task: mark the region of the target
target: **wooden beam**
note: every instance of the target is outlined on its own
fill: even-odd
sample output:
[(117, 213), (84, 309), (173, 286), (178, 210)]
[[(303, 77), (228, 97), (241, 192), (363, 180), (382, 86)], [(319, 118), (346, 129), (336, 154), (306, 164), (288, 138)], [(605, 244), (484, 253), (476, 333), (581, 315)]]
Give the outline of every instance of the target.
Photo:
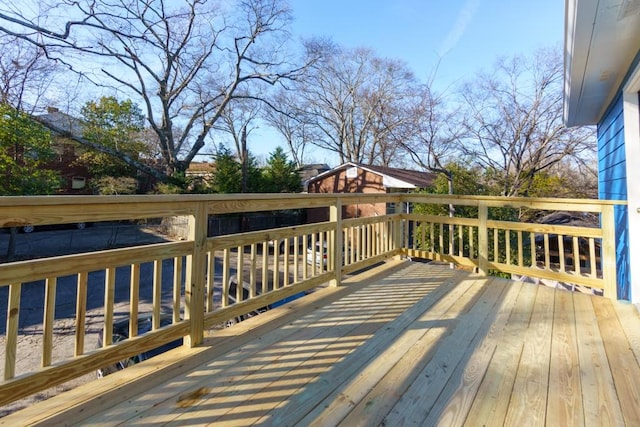
[(185, 299), (185, 314), (189, 321), (189, 335), (185, 337), (184, 344), (191, 347), (201, 344), (204, 336), (204, 311), (205, 273), (207, 242), (207, 229), (208, 221), (207, 208), (205, 204), (199, 204), (194, 214), (189, 217), (189, 239), (193, 245), (192, 253), (187, 257), (186, 270)]
[(614, 206), (604, 206), (602, 211), (601, 220), (602, 233), (603, 235), (601, 249), (601, 254), (602, 270), (604, 285), (604, 296), (613, 300), (617, 299), (617, 277), (616, 254), (616, 234), (615, 225)]

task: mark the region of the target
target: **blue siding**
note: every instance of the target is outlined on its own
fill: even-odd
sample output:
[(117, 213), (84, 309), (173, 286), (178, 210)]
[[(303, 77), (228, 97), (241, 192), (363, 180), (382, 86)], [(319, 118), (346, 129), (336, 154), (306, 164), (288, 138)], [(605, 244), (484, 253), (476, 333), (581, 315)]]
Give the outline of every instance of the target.
[[(623, 106), (621, 90), (609, 107), (607, 112), (598, 125), (598, 163), (599, 195), (600, 199), (627, 200), (626, 156), (625, 152)], [(615, 206), (616, 237), (617, 275), (618, 299), (630, 299), (629, 248), (628, 223), (628, 214), (626, 206)]]
[(598, 157), (599, 197), (602, 199), (627, 200), (626, 177), (626, 162), (624, 140), (624, 127), (622, 94), (618, 93), (612, 104), (598, 126)]
[(600, 158), (599, 165), (599, 174), (602, 175), (607, 171), (611, 177), (615, 177), (617, 179), (626, 177), (626, 169), (621, 169), (626, 167), (625, 150), (612, 147), (615, 150), (611, 153), (606, 153), (606, 155)]
[[(628, 200), (626, 168), (626, 156), (625, 151), (623, 107), (622, 89), (628, 80), (631, 74), (640, 64), (640, 49), (628, 69), (616, 96), (608, 107), (606, 112), (598, 124), (598, 147), (599, 195), (600, 199)], [(630, 300), (630, 289), (631, 279), (630, 274), (629, 251), (628, 211), (626, 206), (615, 206), (617, 268), (618, 298)]]

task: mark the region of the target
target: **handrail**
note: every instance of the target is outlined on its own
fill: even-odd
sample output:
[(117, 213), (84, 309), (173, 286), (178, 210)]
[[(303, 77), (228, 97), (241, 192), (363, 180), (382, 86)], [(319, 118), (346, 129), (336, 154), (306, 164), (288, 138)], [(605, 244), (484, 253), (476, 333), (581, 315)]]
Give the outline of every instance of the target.
[[(0, 395), (1, 405), (182, 337), (186, 346), (198, 346), (203, 340), (206, 330), (320, 285), (340, 286), (343, 276), (395, 256), (419, 257), (455, 263), (488, 274), (494, 271), (575, 283), (595, 288), (611, 299), (616, 297), (616, 275), (614, 207), (625, 202), (575, 199), (546, 199), (410, 194), (252, 194), (244, 195), (221, 195), (0, 197), (0, 227), (77, 222), (117, 221), (186, 215), (189, 229), (186, 240), (0, 264), (0, 288), (9, 287), (4, 342), (5, 356)], [(242, 214), (304, 208), (325, 210), (327, 221), (219, 236), (207, 235), (208, 215)], [(42, 367), (20, 366), (21, 312), (28, 301), (20, 295), (25, 292), (38, 292), (42, 301)], [(492, 209), (565, 210), (600, 214), (600, 227), (578, 227), (491, 219)], [(71, 287), (76, 289), (71, 316), (74, 321), (73, 344), (63, 352), (53, 348), (59, 291)], [(406, 205), (450, 205), (474, 209), (472, 216), (454, 217), (406, 212)], [(105, 331), (104, 348), (88, 348), (86, 329), (89, 317), (98, 321)], [(129, 338), (112, 345), (109, 332), (122, 312), (129, 321)], [(386, 215), (352, 218), (343, 214), (352, 206), (379, 205)], [(145, 310), (153, 313), (153, 332), (137, 336), (137, 315)], [(172, 325), (160, 325), (161, 311), (171, 311)]]

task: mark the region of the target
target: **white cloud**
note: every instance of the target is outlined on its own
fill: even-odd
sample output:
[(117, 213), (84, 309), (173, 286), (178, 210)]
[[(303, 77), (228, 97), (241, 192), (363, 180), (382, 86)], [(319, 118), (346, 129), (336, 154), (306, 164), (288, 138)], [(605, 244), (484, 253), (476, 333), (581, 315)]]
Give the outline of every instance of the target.
[(467, 0), (458, 14), (457, 20), (454, 25), (447, 34), (437, 51), (439, 56), (441, 57), (445, 55), (455, 47), (471, 22), (480, 4), (480, 0)]

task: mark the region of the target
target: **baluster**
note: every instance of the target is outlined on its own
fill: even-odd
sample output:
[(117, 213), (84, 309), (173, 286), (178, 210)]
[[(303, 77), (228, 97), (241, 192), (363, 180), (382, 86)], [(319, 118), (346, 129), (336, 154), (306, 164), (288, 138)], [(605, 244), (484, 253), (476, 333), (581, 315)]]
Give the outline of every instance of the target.
[(213, 301), (214, 297), (215, 279), (215, 251), (207, 251), (207, 273), (206, 292), (205, 311), (209, 312), (213, 311), (214, 307)]
[(558, 250), (560, 267), (560, 271), (564, 273), (566, 270), (565, 260), (564, 245), (564, 236), (562, 235), (558, 235)]
[(74, 356), (79, 356), (84, 354), (85, 324), (87, 300), (87, 292), (88, 272), (79, 272), (77, 280), (76, 317), (76, 330), (74, 348)]
[(21, 289), (21, 283), (14, 283), (9, 285), (9, 291), (7, 311), (7, 323), (6, 330), (5, 353), (4, 378), (6, 380), (14, 378), (16, 373), (15, 369), (17, 353), (17, 340), (19, 320)]
[(133, 337), (137, 336), (138, 332), (139, 297), (140, 275), (140, 263), (131, 264), (130, 279), (130, 293), (129, 316), (129, 337)]
[(257, 266), (256, 268), (257, 258), (257, 244), (252, 242), (250, 249), (250, 272), (249, 270), (250, 278), (250, 282), (249, 297), (251, 298), (255, 297), (257, 293), (256, 290), (257, 279), (256, 274)]
[(221, 306), (226, 308), (229, 304), (229, 299), (230, 277), (230, 249), (226, 247), (223, 251), (223, 275), (222, 273), (223, 281), (222, 285)]
[(46, 367), (51, 365), (52, 358), (53, 338), (53, 327), (55, 319), (55, 305), (56, 297), (57, 277), (50, 277), (45, 280), (45, 299), (43, 321), (43, 335), (41, 367)]
[[(107, 267), (105, 274), (105, 283), (104, 306), (104, 317), (103, 340), (104, 346), (112, 345), (114, 310), (115, 282), (115, 267)], [(155, 297), (154, 299), (154, 307), (155, 305)]]
[(261, 289), (263, 294), (268, 291), (268, 273), (269, 251), (268, 242), (264, 241), (262, 244), (262, 280)]
[(154, 262), (153, 285), (153, 306), (152, 329), (155, 330), (160, 328), (160, 318), (162, 302), (162, 260), (157, 258)]
[[(174, 257), (174, 275), (173, 280), (172, 321), (174, 323), (180, 322), (180, 310), (182, 290), (182, 274), (183, 270), (182, 257)], [(207, 298), (207, 302), (208, 302), (210, 298)]]

